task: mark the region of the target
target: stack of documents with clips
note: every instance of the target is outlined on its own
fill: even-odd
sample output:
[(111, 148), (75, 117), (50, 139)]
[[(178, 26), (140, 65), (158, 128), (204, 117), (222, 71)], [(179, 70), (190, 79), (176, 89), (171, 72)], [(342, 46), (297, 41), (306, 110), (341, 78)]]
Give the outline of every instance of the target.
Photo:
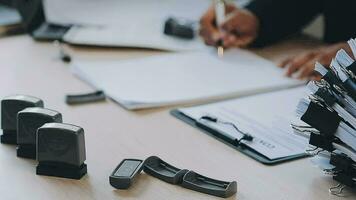
[(297, 116), (309, 126), (294, 124), (293, 127), (296, 133), (306, 136), (309, 140), (311, 147), (308, 152), (313, 155), (317, 155), (318, 163), (323, 169), (328, 174), (332, 175), (334, 179), (341, 183), (341, 186), (337, 188), (332, 188), (331, 192), (337, 194), (346, 186), (356, 189), (356, 76), (356, 63), (354, 58), (356, 57), (356, 40), (352, 39), (348, 42), (354, 56), (349, 55), (345, 50), (341, 49), (331, 63), (330, 67), (326, 67), (316, 62), (315, 70), (322, 75), (322, 81), (313, 81), (308, 84), (309, 94), (300, 100), (297, 109)]

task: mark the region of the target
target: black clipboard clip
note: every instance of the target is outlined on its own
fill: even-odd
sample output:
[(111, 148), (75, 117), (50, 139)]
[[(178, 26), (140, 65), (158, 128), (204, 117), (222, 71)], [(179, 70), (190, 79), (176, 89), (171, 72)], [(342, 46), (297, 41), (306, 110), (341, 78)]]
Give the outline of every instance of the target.
[[(204, 120), (215, 123), (219, 124), (228, 125), (234, 128), (238, 133), (242, 135), (243, 136), (239, 139), (232, 139), (236, 145), (240, 145), (244, 143), (240, 143), (244, 140), (245, 141), (253, 141), (254, 137), (248, 133), (245, 132), (239, 129), (238, 126), (231, 122), (219, 120), (218, 118), (211, 116), (207, 115), (203, 115), (199, 120)], [(199, 123), (200, 126), (204, 126), (204, 123)]]

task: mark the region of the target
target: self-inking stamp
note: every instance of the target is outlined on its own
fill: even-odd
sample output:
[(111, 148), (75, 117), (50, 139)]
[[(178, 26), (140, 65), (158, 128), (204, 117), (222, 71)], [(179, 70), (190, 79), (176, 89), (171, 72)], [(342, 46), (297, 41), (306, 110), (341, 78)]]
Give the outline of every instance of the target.
[(164, 34), (184, 39), (193, 39), (195, 36), (194, 26), (194, 22), (191, 22), (191, 21), (174, 18), (170, 18), (166, 20), (164, 27)]
[(110, 185), (117, 189), (128, 189), (132, 184), (140, 173), (142, 171), (144, 163), (142, 160), (136, 159), (124, 159), (115, 169), (112, 173), (109, 178)]
[(28, 96), (24, 95), (15, 95), (13, 96), (9, 96), (2, 99), (1, 104), (1, 126), (3, 131), (3, 135), (1, 135), (1, 143), (12, 144), (16, 144), (17, 140), (17, 116), (18, 112), (26, 108), (31, 107), (43, 107), (44, 105), (43, 101), (42, 100), (35, 97)]
[(30, 107), (32, 108), (27, 108), (19, 112), (17, 116), (17, 145), (18, 143), (17, 152), (17, 156), (27, 158), (36, 159), (36, 137), (37, 129), (47, 123), (54, 122), (62, 122), (62, 116), (59, 112), (52, 110), (44, 108)]
[(85, 148), (84, 131), (81, 127), (76, 126), (68, 124), (58, 123), (47, 123), (38, 129), (37, 134), (37, 159), (39, 163), (35, 172), (39, 175), (43, 175), (61, 177), (66, 178), (79, 179), (87, 173), (87, 166), (84, 162), (86, 158)]

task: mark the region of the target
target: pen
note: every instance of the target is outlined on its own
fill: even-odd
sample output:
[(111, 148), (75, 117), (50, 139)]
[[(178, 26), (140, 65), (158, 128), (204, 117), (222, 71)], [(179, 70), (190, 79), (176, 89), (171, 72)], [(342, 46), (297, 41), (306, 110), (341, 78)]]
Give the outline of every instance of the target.
[[(221, 25), (224, 23), (225, 19), (225, 4), (224, 0), (215, 0), (215, 9), (216, 21), (216, 25), (220, 30)], [(222, 39), (219, 39), (217, 42), (217, 52), (219, 57), (222, 57), (224, 53), (223, 43)]]
[(59, 56), (62, 61), (66, 63), (70, 63), (71, 61), (71, 56), (68, 54), (67, 54), (62, 45), (60, 41), (59, 40), (55, 40), (53, 43), (55, 47), (59, 49)]

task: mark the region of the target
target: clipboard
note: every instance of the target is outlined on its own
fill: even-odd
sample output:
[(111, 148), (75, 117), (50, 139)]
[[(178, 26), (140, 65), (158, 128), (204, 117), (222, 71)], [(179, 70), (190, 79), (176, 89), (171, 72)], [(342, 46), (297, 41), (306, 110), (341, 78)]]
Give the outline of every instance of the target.
[(308, 157), (306, 153), (294, 155), (276, 159), (270, 159), (260, 153), (249, 147), (244, 145), (244, 146), (239, 145), (239, 146), (236, 145), (229, 141), (226, 136), (220, 132), (216, 130), (204, 125), (205, 124), (200, 123), (181, 112), (177, 109), (170, 111), (170, 114), (180, 120), (198, 129), (216, 139), (221, 142), (222, 142), (231, 147), (242, 153), (255, 160), (263, 164), (268, 165), (274, 165), (303, 158)]

